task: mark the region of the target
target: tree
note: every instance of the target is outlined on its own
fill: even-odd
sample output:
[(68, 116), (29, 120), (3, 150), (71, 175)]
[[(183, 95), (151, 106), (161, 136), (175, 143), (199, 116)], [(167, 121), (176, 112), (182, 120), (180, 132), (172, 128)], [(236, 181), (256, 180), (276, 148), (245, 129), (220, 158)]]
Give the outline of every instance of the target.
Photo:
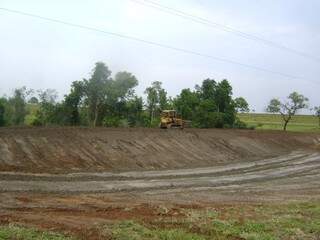
[(88, 115), (90, 123), (94, 128), (97, 125), (99, 120), (102, 118), (101, 115), (102, 108), (106, 98), (107, 93), (107, 89), (111, 84), (111, 80), (110, 78), (111, 72), (106, 65), (102, 62), (97, 62), (92, 72), (91, 78), (88, 80), (84, 79), (84, 93), (86, 97), (86, 101), (88, 108)]
[(217, 88), (217, 84), (215, 80), (211, 79), (205, 79), (202, 83), (201, 87), (199, 88), (198, 86), (198, 91), (200, 91), (201, 98), (204, 100), (210, 100), (214, 102), (215, 102), (216, 99), (215, 99)]
[(232, 88), (228, 81), (225, 79), (220, 82), (217, 85), (215, 93), (215, 100), (217, 107), (217, 111), (220, 112), (226, 112), (226, 111), (232, 104)]
[(30, 104), (34, 104), (35, 105), (39, 103), (39, 101), (37, 97), (33, 96), (28, 100), (29, 105)]
[(183, 89), (179, 95), (173, 100), (175, 109), (176, 109), (183, 119), (192, 120), (194, 119), (194, 116), (196, 112), (196, 110), (199, 105), (200, 101), (199, 94), (196, 92), (189, 89)]
[(314, 107), (315, 115), (316, 116), (318, 117), (319, 125), (319, 129), (320, 127), (320, 106), (316, 107)]
[(26, 87), (21, 87), (23, 88), (15, 89), (14, 92), (13, 97), (10, 98), (8, 104), (10, 105), (11, 109), (11, 124), (16, 125), (20, 125), (24, 123), (25, 117), (27, 115), (26, 104), (27, 91)]
[(58, 106), (56, 102), (58, 95), (57, 91), (53, 89), (47, 89), (45, 90), (39, 90), (38, 92), (39, 104), (39, 108), (36, 114), (36, 118), (34, 120), (32, 124), (35, 125), (46, 125), (57, 124), (61, 124), (60, 117), (62, 113), (61, 109), (57, 109), (57, 105)]
[(251, 111), (249, 109), (249, 105), (246, 100), (242, 97), (237, 97), (239, 98), (235, 98), (234, 101), (235, 108), (237, 112), (242, 112), (242, 113)]
[(290, 101), (282, 103), (280, 100), (273, 98), (275, 99), (271, 99), (269, 104), (266, 110), (269, 112), (274, 113), (280, 113), (284, 122), (283, 129), (285, 131), (286, 131), (288, 123), (292, 118), (300, 109), (307, 108), (308, 104), (308, 98), (304, 97), (303, 95), (296, 92), (293, 92), (286, 98)]
[(166, 95), (167, 95), (166, 91), (162, 88), (162, 83), (158, 81), (154, 81), (156, 82), (152, 82), (151, 86), (147, 88), (146, 87), (145, 94), (147, 94), (147, 108), (149, 113), (150, 123), (152, 123), (155, 117), (160, 111), (165, 109), (167, 105), (167, 99)]
[(67, 96), (66, 94), (63, 103), (64, 120), (64, 124), (69, 125), (79, 125), (80, 123), (80, 115), (79, 111), (81, 100), (83, 96), (84, 92), (84, 88), (83, 83), (82, 81), (74, 81), (72, 84), (70, 93)]
[(131, 127), (138, 125), (144, 125), (142, 121), (143, 102), (142, 97), (134, 96), (134, 97), (127, 101), (126, 104), (127, 113), (127, 117), (129, 124), (130, 128)]
[(138, 104), (138, 98), (136, 98), (134, 88), (138, 85), (138, 81), (133, 74), (128, 72), (123, 71), (117, 73), (113, 79), (111, 79), (106, 90), (106, 96), (102, 111), (103, 119), (103, 124), (107, 126), (128, 126), (132, 126), (136, 124), (136, 119), (133, 119), (134, 115), (132, 112), (129, 114), (128, 106), (133, 106), (127, 102)]
[(236, 119), (236, 112), (234, 102), (232, 98), (232, 87), (228, 81), (228, 80), (225, 79), (223, 80), (217, 84), (215, 94), (215, 103), (217, 108), (217, 112), (222, 113), (223, 113), (223, 125), (227, 127), (233, 127), (234, 123)]
[(113, 82), (112, 88), (110, 88), (109, 95), (111, 95), (115, 101), (116, 100), (120, 99), (123, 100), (132, 97), (134, 93), (134, 88), (138, 85), (138, 81), (134, 75), (128, 72), (123, 71), (125, 72), (118, 72), (115, 76), (115, 78)]
[(5, 111), (6, 99), (4, 98), (0, 98), (0, 127), (5, 126)]
[(168, 101), (167, 94), (166, 90), (162, 88), (161, 87), (158, 91), (159, 101), (159, 105), (160, 111), (167, 109), (168, 105)]

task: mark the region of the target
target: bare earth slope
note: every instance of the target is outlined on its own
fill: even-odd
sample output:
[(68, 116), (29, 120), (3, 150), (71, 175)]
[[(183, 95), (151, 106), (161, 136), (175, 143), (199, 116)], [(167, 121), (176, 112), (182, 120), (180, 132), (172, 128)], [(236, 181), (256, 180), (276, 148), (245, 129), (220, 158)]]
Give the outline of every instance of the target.
[(215, 210), (219, 206), (224, 210), (227, 203), (238, 211), (242, 220), (251, 214), (251, 210), (246, 213), (243, 209), (243, 204), (279, 204), (291, 201), (320, 201), (320, 136), (315, 134), (289, 133), (266, 131), (229, 130), (205, 129), (166, 130), (154, 129), (58, 128), (1, 128), (0, 133), (0, 224), (16, 223), (44, 229), (72, 232), (82, 239), (109, 239), (101, 236), (101, 227), (113, 221), (124, 220), (136, 220), (150, 222), (164, 221), (170, 223), (176, 223), (172, 217), (181, 216), (185, 224), (185, 215), (175, 215), (178, 210), (182, 212), (211, 208)]
[(244, 161), (250, 161), (283, 155), (299, 149), (310, 150), (320, 143), (319, 135), (311, 134), (272, 132), (262, 132), (246, 130), (191, 129), (179, 130), (144, 129), (70, 128), (2, 128), (0, 132), (0, 171), (5, 172), (60, 173), (83, 172), (97, 172), (110, 171), (114, 172), (138, 170), (154, 170), (187, 168), (215, 166)]

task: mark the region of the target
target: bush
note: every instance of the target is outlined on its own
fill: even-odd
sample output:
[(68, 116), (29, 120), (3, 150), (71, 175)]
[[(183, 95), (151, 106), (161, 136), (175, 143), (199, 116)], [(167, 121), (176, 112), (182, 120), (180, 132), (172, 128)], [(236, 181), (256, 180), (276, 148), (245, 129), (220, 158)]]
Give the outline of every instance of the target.
[(235, 128), (242, 129), (247, 129), (254, 130), (255, 128), (255, 126), (251, 125), (250, 126), (246, 124), (246, 123), (242, 121), (238, 118), (237, 118), (235, 122), (233, 127)]
[(120, 119), (119, 124), (118, 126), (121, 127), (126, 128), (130, 127), (129, 122), (127, 119)]
[(104, 118), (102, 124), (104, 125), (102, 126), (109, 127), (119, 127), (121, 122), (121, 121), (120, 117), (114, 116), (112, 117), (106, 117)]
[(193, 122), (193, 126), (199, 127), (202, 128), (223, 128), (224, 126), (224, 113), (215, 112), (211, 112), (203, 111), (198, 115), (196, 120), (194, 124)]
[(257, 127), (263, 127), (264, 124), (260, 122), (258, 122), (257, 125)]
[(43, 124), (41, 120), (38, 116), (33, 116), (33, 117), (29, 119), (27, 124), (31, 125), (32, 126), (42, 126)]
[(160, 119), (159, 117), (155, 118), (150, 122), (150, 127), (155, 128), (159, 127)]

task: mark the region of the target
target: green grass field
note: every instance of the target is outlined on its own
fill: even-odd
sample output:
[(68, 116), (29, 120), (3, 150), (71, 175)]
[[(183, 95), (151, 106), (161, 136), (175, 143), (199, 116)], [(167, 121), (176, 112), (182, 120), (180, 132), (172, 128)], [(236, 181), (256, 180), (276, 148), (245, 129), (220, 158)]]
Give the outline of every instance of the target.
[(173, 218), (170, 220), (161, 219), (148, 222), (143, 224), (132, 221), (127, 221), (121, 222), (105, 229), (107, 232), (111, 233), (111, 239), (120, 240), (145, 240), (149, 239), (156, 240), (211, 240), (215, 239), (220, 240), (234, 240), (238, 239), (249, 240), (289, 240), (314, 239), (316, 240), (320, 238), (320, 212), (319, 203), (293, 203), (285, 205), (262, 206), (250, 207), (247, 206), (243, 207), (237, 206), (220, 209), (212, 209), (200, 210), (192, 209), (186, 211), (186, 217), (177, 219)]
[[(228, 205), (217, 207), (213, 207), (202, 209), (183, 209), (182, 215), (164, 217), (166, 216), (161, 215), (157, 216), (152, 219), (140, 220), (129, 219), (125, 221), (115, 221), (107, 224), (98, 226), (99, 238), (93, 239), (132, 240), (237, 240), (300, 240), (304, 239), (315, 240), (320, 239), (320, 202), (294, 202), (286, 204), (256, 205)], [(77, 240), (88, 239), (81, 236), (68, 237), (57, 233), (47, 232), (15, 225), (0, 226), (0, 240), (7, 240)]]
[[(254, 126), (256, 129), (267, 130), (283, 130), (283, 122), (281, 116), (276, 114), (269, 114), (247, 113), (241, 113), (237, 115), (240, 119), (240, 120), (246, 123), (250, 126)], [(295, 115), (289, 123), (287, 127), (287, 131), (308, 132), (320, 132), (319, 121), (317, 117), (310, 115)]]
[(68, 237), (61, 234), (51, 232), (43, 231), (38, 230), (33, 228), (28, 228), (15, 225), (9, 225), (7, 226), (0, 226), (0, 240), (75, 240), (75, 238)]

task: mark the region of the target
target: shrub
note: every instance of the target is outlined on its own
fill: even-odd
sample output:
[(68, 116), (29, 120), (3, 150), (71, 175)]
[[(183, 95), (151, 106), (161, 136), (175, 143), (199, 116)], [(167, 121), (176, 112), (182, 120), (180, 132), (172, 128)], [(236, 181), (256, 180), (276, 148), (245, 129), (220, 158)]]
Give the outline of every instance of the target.
[(121, 122), (121, 121), (120, 117), (114, 116), (110, 117), (105, 117), (103, 120), (103, 126), (108, 127), (119, 127)]

